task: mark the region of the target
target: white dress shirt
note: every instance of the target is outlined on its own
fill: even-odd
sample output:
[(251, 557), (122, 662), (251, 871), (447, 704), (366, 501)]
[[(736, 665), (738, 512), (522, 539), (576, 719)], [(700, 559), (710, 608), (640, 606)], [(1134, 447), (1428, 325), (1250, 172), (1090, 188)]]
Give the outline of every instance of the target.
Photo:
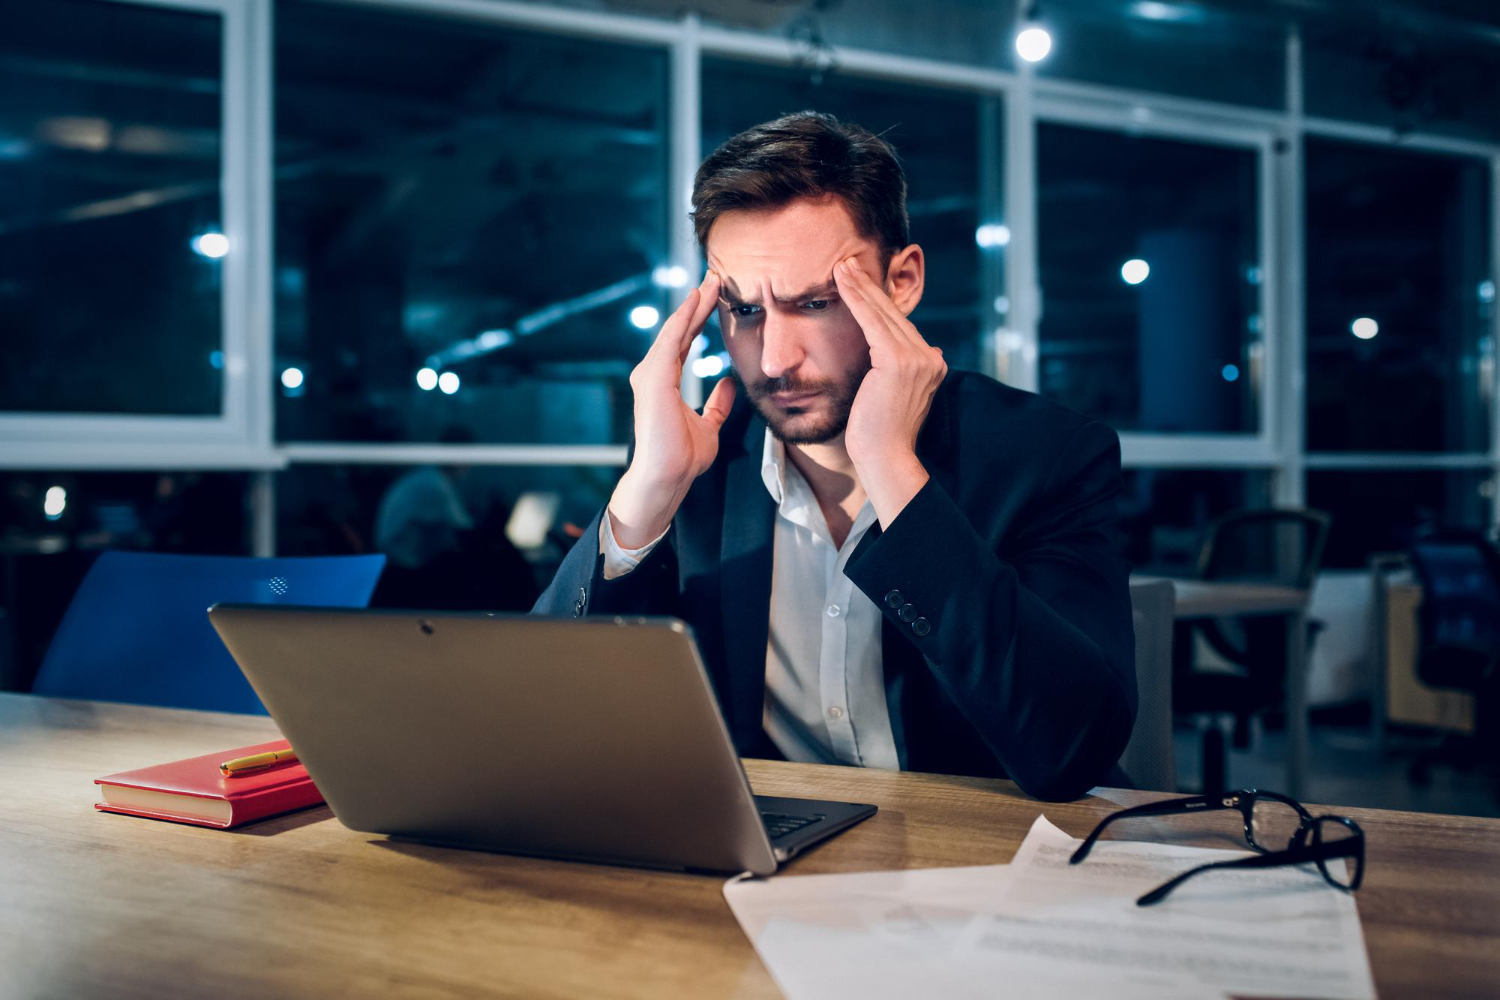
[[(870, 502), (865, 501), (841, 547), (835, 545), (820, 507), (807, 481), (785, 456), (785, 446), (766, 431), (761, 477), (777, 508), (773, 540), (773, 563), (766, 665), (766, 697), (762, 723), (769, 738), (789, 760), (899, 769), (900, 757), (891, 726), (884, 686), (881, 611), (842, 573), (847, 560), (877, 518)], [(663, 537), (631, 551), (618, 547), (607, 515), (601, 519), (600, 542), (606, 580), (632, 571)]]

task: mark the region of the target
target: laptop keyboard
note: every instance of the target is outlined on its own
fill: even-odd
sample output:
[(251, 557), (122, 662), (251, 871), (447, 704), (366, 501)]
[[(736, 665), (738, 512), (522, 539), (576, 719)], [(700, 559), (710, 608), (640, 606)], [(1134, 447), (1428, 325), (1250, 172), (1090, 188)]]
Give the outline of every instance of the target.
[(771, 839), (776, 840), (782, 838), (824, 818), (825, 814), (808, 815), (792, 815), (766, 812), (762, 812), (761, 817)]

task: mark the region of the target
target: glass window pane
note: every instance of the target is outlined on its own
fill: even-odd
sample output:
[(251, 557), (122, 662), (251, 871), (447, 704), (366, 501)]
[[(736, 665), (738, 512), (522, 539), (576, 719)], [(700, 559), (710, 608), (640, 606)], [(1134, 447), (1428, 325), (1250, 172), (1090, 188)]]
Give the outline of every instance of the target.
[(1200, 3), (1136, 2), (1101, 4), (1093, 0), (1050, 0), (1039, 6), (1039, 21), (1053, 38), (1052, 50), (1036, 67), (1038, 75), (1273, 109), (1284, 108), (1286, 27), (1278, 11), (1230, 10)]
[(1483, 451), (1489, 447), (1488, 389), (1493, 353), (1487, 330), (1495, 304), (1488, 246), (1489, 197), (1488, 163), (1311, 138), (1306, 143), (1307, 442), (1310, 450), (1425, 451)]
[(0, 37), (0, 323), (6, 356), (0, 367), (0, 411), (217, 415), (222, 397), (221, 257), (230, 249), (222, 238), (220, 188), (221, 18), (213, 14), (86, 0), (7, 5)]
[(1500, 140), (1500, 45), (1496, 44), (1493, 25), (1448, 18), (1449, 31), (1404, 22), (1420, 13), (1392, 8), (1377, 17), (1329, 17), (1309, 20), (1303, 27), (1304, 104), (1309, 115), (1364, 122), (1405, 132), (1419, 131), (1487, 141)]
[(1256, 401), (1262, 372), (1261, 264), (1258, 258), (1257, 153), (1253, 150), (1137, 136), (1044, 122), (1037, 127), (1039, 264), (1044, 303), (1039, 334), (1039, 381), (1041, 393), (1123, 430), (1154, 432), (1255, 432), (1259, 423)]
[(276, 57), (276, 335), (279, 437), (284, 440), (467, 440), (514, 443), (607, 443), (625, 441), (630, 419), (629, 371), (644, 353), (666, 300), (651, 273), (666, 260), (666, 53), (656, 50), (518, 32), (457, 20), (290, 2), (278, 5)]
[(1439, 527), (1483, 529), (1490, 525), (1496, 484), (1489, 470), (1470, 470), (1412, 470), (1370, 471), (1318, 470), (1307, 473), (1306, 492), (1308, 506), (1329, 512), (1333, 518), (1323, 562), (1324, 569), (1364, 568), (1371, 554), (1404, 550), (1421, 529)]
[(378, 606), (527, 610), (556, 570), (572, 541), (607, 501), (623, 469), (609, 466), (508, 466), (468, 465), (458, 451), (447, 465), (437, 466), (297, 465), (277, 475), (277, 551), (284, 556), (386, 552), (389, 561), (372, 603)]
[(1165, 468), (1131, 468), (1123, 471), (1124, 487), (1119, 506), (1125, 551), (1135, 570), (1170, 575), (1196, 575), (1198, 558), (1210, 521), (1233, 510), (1271, 506), (1271, 473), (1259, 470), (1208, 470)]
[[(1003, 277), (1004, 241), (1001, 207), (1002, 173), (998, 164), (981, 174), (981, 154), (999, 157), (1001, 121), (999, 101), (955, 92), (885, 83), (831, 74), (815, 82), (806, 72), (711, 59), (704, 62), (702, 139), (704, 156), (737, 132), (787, 113), (810, 109), (826, 112), (880, 134), (896, 148), (907, 177), (911, 238), (924, 249), (927, 272), (923, 300), (910, 318), (929, 342), (942, 348), (949, 366), (994, 374), (994, 330), (1004, 322)], [(715, 318), (710, 334), (709, 357), (723, 350)], [(982, 250), (978, 228), (989, 223)]]

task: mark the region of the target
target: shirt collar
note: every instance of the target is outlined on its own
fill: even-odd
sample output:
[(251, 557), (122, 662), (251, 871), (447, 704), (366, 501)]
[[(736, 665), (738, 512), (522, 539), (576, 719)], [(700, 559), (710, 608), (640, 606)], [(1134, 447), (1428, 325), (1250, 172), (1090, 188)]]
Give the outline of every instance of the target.
[(762, 480), (771, 497), (778, 507), (782, 504), (786, 494), (785, 469), (785, 445), (772, 434), (769, 428), (765, 432), (761, 472)]

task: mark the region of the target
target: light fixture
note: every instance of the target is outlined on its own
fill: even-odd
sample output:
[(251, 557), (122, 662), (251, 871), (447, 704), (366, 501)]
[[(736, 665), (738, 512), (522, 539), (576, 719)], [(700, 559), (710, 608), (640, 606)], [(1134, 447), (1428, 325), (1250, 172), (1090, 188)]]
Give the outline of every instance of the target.
[(1138, 0), (1129, 6), (1130, 13), (1141, 19), (1168, 22), (1197, 22), (1203, 20), (1203, 15), (1188, 5), (1166, 3), (1159, 0)]
[(652, 280), (658, 286), (668, 288), (678, 288), (685, 287), (689, 279), (688, 271), (683, 267), (678, 265), (661, 265), (653, 269)]
[(281, 374), (281, 383), (286, 389), (293, 390), (300, 388), (304, 382), (304, 374), (299, 368), (293, 367), (287, 367)]
[(988, 223), (978, 226), (975, 232), (975, 243), (982, 248), (1002, 247), (1008, 245), (1012, 236), (1007, 225), (995, 223)]
[(1478, 287), (1478, 297), (1481, 302), (1489, 303), (1495, 301), (1496, 295), (1496, 286), (1494, 281), (1488, 279), (1481, 282)]
[(511, 335), (503, 330), (487, 330), (478, 335), (475, 339), (475, 344), (480, 350), (489, 351), (495, 350), (507, 345), (511, 342)]
[(1123, 280), (1129, 285), (1139, 285), (1147, 279), (1150, 273), (1150, 268), (1148, 262), (1142, 259), (1136, 258), (1128, 260), (1121, 266), (1120, 273)]
[(1016, 36), (1015, 45), (1018, 55), (1027, 62), (1036, 63), (1046, 58), (1052, 47), (1052, 39), (1046, 29), (1039, 26), (1032, 26), (1023, 29)]
[(216, 350), (209, 353), (209, 362), (210, 366), (216, 369), (222, 369), (224, 366), (224, 353), (220, 350)]
[(439, 379), (438, 374), (435, 370), (429, 367), (425, 367), (416, 372), (416, 381), (420, 389), (425, 391), (429, 391), (437, 387)]
[(441, 374), (438, 378), (437, 384), (439, 388), (444, 394), (451, 395), (457, 392), (460, 386), (460, 379), (456, 372), (446, 371)]
[(632, 308), (629, 314), (630, 322), (639, 329), (646, 330), (655, 327), (659, 319), (659, 312), (655, 307), (647, 305), (642, 305)]
[(1233, 382), (1237, 381), (1240, 375), (1239, 368), (1233, 364), (1227, 364), (1222, 367), (1221, 374), (1224, 380), (1228, 382)]
[(1052, 48), (1052, 39), (1050, 33), (1041, 25), (1037, 4), (1033, 2), (1025, 8), (1014, 43), (1018, 56), (1023, 60), (1030, 63), (1036, 63), (1046, 58)]
[(43, 511), (48, 520), (58, 520), (62, 515), (66, 506), (66, 490), (61, 486), (53, 486), (48, 488), (44, 496)]
[(724, 370), (725, 366), (723, 357), (719, 355), (709, 355), (695, 360), (691, 365), (693, 375), (699, 378), (710, 378), (720, 375)]
[(1351, 323), (1350, 328), (1354, 336), (1363, 340), (1373, 339), (1379, 333), (1379, 326), (1375, 319), (1368, 317), (1358, 317)]
[(208, 232), (193, 238), (191, 242), (192, 249), (199, 254), (207, 258), (216, 259), (223, 258), (229, 251), (229, 242), (226, 236), (219, 232)]

